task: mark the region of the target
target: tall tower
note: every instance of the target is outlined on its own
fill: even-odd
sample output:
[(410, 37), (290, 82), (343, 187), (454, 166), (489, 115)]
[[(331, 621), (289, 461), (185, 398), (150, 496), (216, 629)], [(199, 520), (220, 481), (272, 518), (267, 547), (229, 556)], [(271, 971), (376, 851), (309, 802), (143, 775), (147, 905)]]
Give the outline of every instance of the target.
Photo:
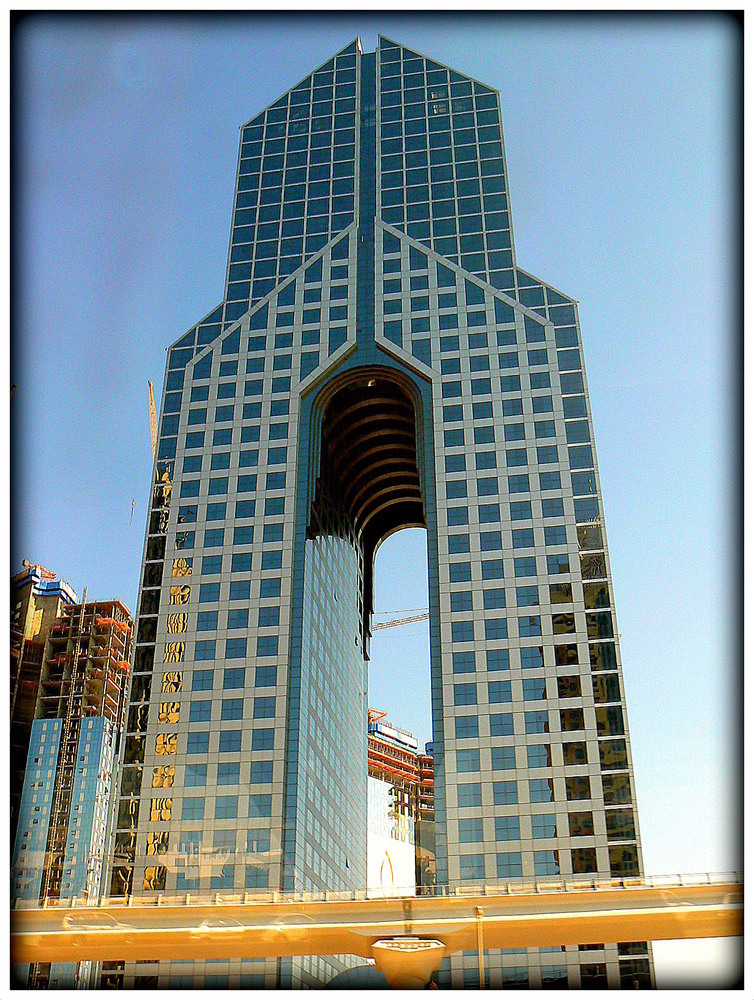
[[(427, 527), (438, 884), (492, 883), (557, 876), (636, 876), (641, 864), (612, 592), (576, 302), (520, 268), (515, 260), (499, 103), (496, 91), (382, 37), (376, 54), (353, 42), (242, 128), (226, 287), (221, 303), (169, 348), (143, 567), (132, 692), (123, 760), (111, 894), (363, 888), (366, 884), (366, 700), (374, 553), (385, 536), (407, 525)], [(650, 983), (646, 944), (487, 955), (490, 983)], [(223, 986), (326, 982), (342, 961), (196, 964), (193, 982)], [(124, 971), (138, 985), (180, 985), (187, 969), (143, 963)], [(444, 974), (454, 985), (471, 984), (478, 965), (459, 956)], [(124, 968), (110, 964), (109, 982), (123, 981)]]

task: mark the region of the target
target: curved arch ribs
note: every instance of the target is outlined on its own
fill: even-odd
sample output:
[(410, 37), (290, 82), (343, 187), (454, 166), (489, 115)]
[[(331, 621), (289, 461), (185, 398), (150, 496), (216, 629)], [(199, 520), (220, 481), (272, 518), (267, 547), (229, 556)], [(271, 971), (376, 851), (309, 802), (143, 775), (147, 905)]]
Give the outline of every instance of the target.
[(329, 393), (321, 423), (320, 469), (309, 525), (311, 536), (332, 531), (334, 508), (339, 516), (335, 520), (346, 522), (353, 540), (361, 549), (363, 556), (364, 581), (363, 608), (365, 637), (369, 634), (374, 554), (384, 538), (403, 527), (426, 526), (424, 507), (417, 458), (417, 416), (411, 390), (395, 372), (388, 370), (367, 369), (351, 374)]

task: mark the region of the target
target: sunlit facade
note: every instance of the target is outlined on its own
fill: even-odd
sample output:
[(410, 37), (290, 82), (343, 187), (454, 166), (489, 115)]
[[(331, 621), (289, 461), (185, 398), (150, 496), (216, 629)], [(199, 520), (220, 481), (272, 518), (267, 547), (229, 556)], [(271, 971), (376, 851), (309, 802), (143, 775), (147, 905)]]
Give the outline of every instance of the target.
[[(221, 303), (169, 348), (143, 568), (131, 702), (123, 754), (111, 894), (365, 889), (367, 812), (366, 701), (374, 554), (383, 538), (404, 526), (427, 527), (437, 884), (451, 886), (579, 876), (637, 875), (641, 862), (615, 618), (576, 302), (519, 267), (515, 258), (498, 92), (382, 37), (375, 54), (352, 43), (242, 128), (226, 287)], [(652, 972), (646, 944), (487, 954), (488, 985), (647, 985)], [(145, 986), (317, 985), (349, 965), (349, 959), (296, 961), (108, 964), (106, 983)], [(455, 957), (440, 976), (453, 986), (474, 985), (476, 955)]]

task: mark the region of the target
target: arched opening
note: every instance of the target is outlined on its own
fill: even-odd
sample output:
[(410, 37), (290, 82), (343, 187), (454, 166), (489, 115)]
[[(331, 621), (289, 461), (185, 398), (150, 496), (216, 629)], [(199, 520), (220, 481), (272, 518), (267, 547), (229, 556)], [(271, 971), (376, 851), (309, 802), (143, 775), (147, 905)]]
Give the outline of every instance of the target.
[(319, 410), (321, 420), (315, 420), (315, 447), (319, 452), (318, 472), (307, 533), (312, 538), (323, 533), (347, 536), (360, 554), (360, 584), (359, 609), (365, 657), (369, 655), (370, 617), (373, 607), (373, 573), (375, 553), (383, 540), (402, 528), (426, 526), (422, 486), (423, 472), (422, 465), (423, 443), (418, 429), (421, 425), (421, 402), (418, 392), (408, 376), (391, 369), (367, 367), (348, 372), (328, 385), (315, 405), (315, 413)]
[(369, 672), (369, 705), (386, 712), (393, 723), (415, 735), (422, 750), (432, 736), (429, 652), (429, 620), (409, 621), (397, 626), (379, 627), (393, 621), (419, 616), (429, 605), (428, 588), (426, 531), (417, 527), (396, 532), (383, 542), (376, 554), (374, 576), (374, 592), (375, 610)]
[[(302, 690), (312, 689), (325, 672), (338, 683), (329, 687), (332, 709), (326, 731), (311, 715), (306, 722), (309, 739), (338, 741), (339, 753), (349, 746), (348, 766), (341, 761), (338, 785), (369, 801), (366, 841), (369, 855), (364, 874), (371, 885), (374, 852), (386, 822), (394, 824), (389, 852), (402, 886), (428, 884), (422, 869), (434, 870), (434, 823), (431, 814), (432, 776), (423, 745), (432, 739), (429, 628), (425, 610), (430, 605), (425, 481), (433, 482), (431, 463), (425, 470), (424, 433), (424, 404), (420, 388), (402, 371), (376, 366), (352, 369), (331, 380), (313, 400), (309, 451), (308, 513), (304, 589), (306, 595), (302, 637)], [(367, 705), (384, 711), (404, 732), (391, 747), (379, 742), (396, 738), (388, 724), (378, 733), (369, 719), (369, 788), (367, 780), (366, 739)], [(425, 615), (415, 628), (375, 628), (408, 607), (418, 607)]]

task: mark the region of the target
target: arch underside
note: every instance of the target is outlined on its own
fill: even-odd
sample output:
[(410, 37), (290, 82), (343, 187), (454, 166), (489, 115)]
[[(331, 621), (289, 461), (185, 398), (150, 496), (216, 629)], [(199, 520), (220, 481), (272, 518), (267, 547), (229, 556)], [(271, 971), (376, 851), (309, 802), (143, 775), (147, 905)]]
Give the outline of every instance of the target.
[(311, 537), (321, 533), (347, 534), (360, 553), (363, 582), (360, 600), (364, 646), (369, 635), (372, 606), (374, 556), (381, 541), (403, 527), (427, 527), (418, 461), (417, 436), (417, 411), (408, 378), (385, 369), (366, 369), (353, 374), (330, 394), (322, 419), (320, 466), (308, 530)]

